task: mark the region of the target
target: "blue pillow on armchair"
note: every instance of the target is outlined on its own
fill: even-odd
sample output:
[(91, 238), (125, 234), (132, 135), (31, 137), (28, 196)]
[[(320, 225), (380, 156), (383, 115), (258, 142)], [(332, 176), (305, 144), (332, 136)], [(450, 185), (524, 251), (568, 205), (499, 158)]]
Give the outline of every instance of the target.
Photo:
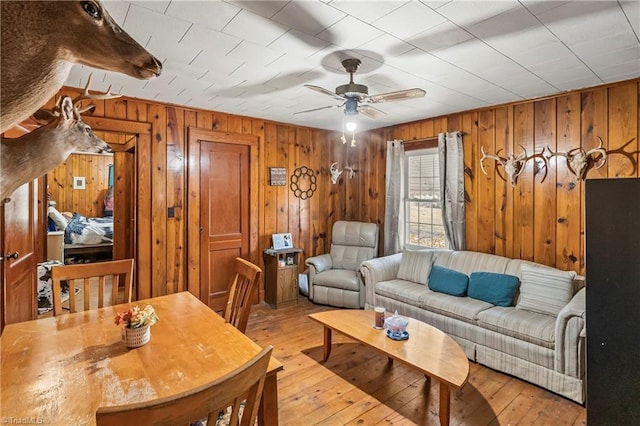
[(486, 272), (474, 272), (470, 274), (468, 290), (468, 296), (472, 298), (479, 299), (498, 306), (506, 307), (513, 306), (514, 298), (520, 284), (520, 279), (516, 276), (505, 274)]
[(466, 295), (469, 278), (466, 274), (450, 269), (435, 265), (432, 266), (428, 281), (428, 287), (433, 291), (449, 294), (450, 295), (462, 297)]

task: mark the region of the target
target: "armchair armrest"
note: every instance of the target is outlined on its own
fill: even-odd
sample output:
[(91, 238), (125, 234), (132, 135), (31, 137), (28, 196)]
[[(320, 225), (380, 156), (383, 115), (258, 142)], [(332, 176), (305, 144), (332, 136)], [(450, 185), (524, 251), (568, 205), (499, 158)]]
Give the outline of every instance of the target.
[(314, 279), (316, 274), (332, 269), (333, 265), (331, 257), (328, 253), (316, 256), (307, 258), (304, 263), (309, 267), (308, 283), (308, 287), (309, 291), (308, 296), (311, 301), (314, 297)]
[(555, 333), (556, 340), (555, 349), (555, 369), (559, 372), (579, 378), (584, 377), (585, 363), (585, 335), (584, 331), (586, 326), (585, 301), (586, 288), (582, 288), (576, 293), (572, 299), (560, 312), (556, 320)]
[(375, 306), (375, 287), (376, 283), (389, 280), (396, 278), (399, 268), (402, 256), (402, 252), (396, 254), (372, 259), (362, 262), (360, 268), (360, 272), (364, 280), (366, 296), (365, 301), (365, 305)]

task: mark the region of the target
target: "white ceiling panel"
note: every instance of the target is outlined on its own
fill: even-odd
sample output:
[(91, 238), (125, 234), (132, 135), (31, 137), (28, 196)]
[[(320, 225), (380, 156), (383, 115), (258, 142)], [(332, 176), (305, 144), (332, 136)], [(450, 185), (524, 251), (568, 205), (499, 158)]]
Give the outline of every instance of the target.
[(419, 87), (427, 91), (425, 98), (375, 105), (388, 114), (381, 121), (362, 117), (361, 129), (375, 128), (428, 117), (640, 77), (640, 1), (454, 0), (436, 1), (400, 0), (289, 0), (267, 1), (217, 0), (205, 1), (174, 0), (168, 1), (106, 1), (105, 8), (123, 28), (165, 64), (161, 76), (148, 82), (79, 65), (73, 67), (66, 84), (82, 88), (90, 72), (95, 73), (91, 90), (104, 91), (112, 83), (113, 89), (130, 96), (308, 126), (338, 130), (342, 127), (343, 108), (331, 108), (307, 114), (293, 114), (307, 109), (340, 105), (343, 101), (303, 87), (307, 83), (332, 91), (350, 81), (341, 61), (355, 57), (363, 62), (353, 76), (355, 83), (367, 85), (369, 93), (377, 94)]
[(166, 10), (164, 14), (192, 22), (205, 28), (213, 29), (219, 31), (227, 25), (235, 15), (239, 13), (241, 9), (233, 5), (219, 1), (173, 1)]
[[(290, 2), (273, 16), (274, 21), (308, 34), (313, 35), (319, 34), (346, 16), (345, 14), (324, 3), (318, 2), (304, 1), (294, 2)], [(327, 39), (331, 42), (333, 40)]]

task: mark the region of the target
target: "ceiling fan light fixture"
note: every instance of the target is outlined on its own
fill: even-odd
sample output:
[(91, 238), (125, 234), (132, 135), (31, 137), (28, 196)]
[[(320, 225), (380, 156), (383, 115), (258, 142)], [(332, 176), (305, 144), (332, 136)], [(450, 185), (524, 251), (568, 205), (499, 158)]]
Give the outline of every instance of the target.
[(356, 130), (357, 127), (357, 123), (354, 121), (347, 121), (345, 125), (345, 129), (348, 131), (352, 132)]

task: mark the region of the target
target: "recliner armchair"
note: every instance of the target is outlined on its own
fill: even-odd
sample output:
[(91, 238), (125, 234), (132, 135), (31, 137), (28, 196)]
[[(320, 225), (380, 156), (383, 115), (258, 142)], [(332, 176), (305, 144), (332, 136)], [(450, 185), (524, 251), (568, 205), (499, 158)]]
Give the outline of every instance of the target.
[(316, 303), (346, 308), (364, 308), (365, 302), (365, 294), (364, 285), (359, 273), (360, 263), (378, 256), (378, 225), (374, 223), (368, 223), (349, 221), (336, 221), (333, 226), (330, 253), (307, 258), (305, 262), (309, 269), (309, 299)]

